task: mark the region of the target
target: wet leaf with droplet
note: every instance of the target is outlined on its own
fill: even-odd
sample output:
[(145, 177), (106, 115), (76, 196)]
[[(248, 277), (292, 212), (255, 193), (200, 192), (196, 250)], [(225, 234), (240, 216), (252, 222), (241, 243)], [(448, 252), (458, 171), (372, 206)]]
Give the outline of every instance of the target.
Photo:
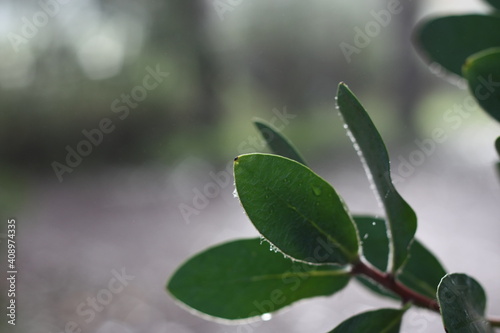
[(211, 316), (228, 319), (237, 319), (262, 316), (262, 320), (270, 319), (270, 313), (282, 308), (304, 298), (332, 295), (346, 286), (350, 278), (349, 273), (332, 266), (314, 266), (295, 262), (269, 250), (269, 244), (262, 244), (259, 238), (234, 241), (216, 246), (196, 255), (187, 261), (177, 270), (168, 283), (167, 289), (173, 296), (194, 310)]
[[(266, 154), (250, 154), (240, 156), (234, 165), (235, 181), (241, 203), (251, 221), (261, 234), (282, 252), (287, 255), (298, 260), (315, 263), (326, 263), (344, 265), (357, 261), (358, 257), (358, 239), (354, 223), (342, 200), (331, 185), (305, 166), (293, 160), (281, 156)], [(284, 182), (285, 177), (290, 182)]]
[(348, 126), (348, 133), (351, 138), (360, 157), (368, 177), (375, 187), (378, 198), (382, 203), (386, 213), (386, 220), (389, 239), (390, 259), (388, 263), (388, 270), (395, 272), (404, 264), (417, 227), (417, 218), (413, 210), (400, 195), (395, 188), (391, 178), (389, 158), (384, 142), (364, 108), (349, 88), (342, 82), (338, 88), (337, 100), (340, 112), (344, 121)]

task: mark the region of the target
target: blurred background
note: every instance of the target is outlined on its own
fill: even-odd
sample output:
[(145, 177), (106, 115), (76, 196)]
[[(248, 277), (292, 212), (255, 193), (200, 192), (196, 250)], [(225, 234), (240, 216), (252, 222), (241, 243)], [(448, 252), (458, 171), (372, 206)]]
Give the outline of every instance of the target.
[[(5, 314), (0, 325), (3, 331), (28, 333), (91, 332), (219, 332), (326, 332), (351, 315), (371, 308), (398, 305), (372, 296), (354, 283), (335, 297), (302, 301), (265, 322), (228, 325), (199, 318), (178, 306), (163, 286), (182, 261), (211, 245), (234, 239), (258, 235), (234, 197), (231, 162), (237, 154), (266, 150), (251, 121), (255, 116), (271, 122), (292, 139), (315, 170), (334, 185), (354, 213), (382, 214), (335, 109), (336, 87), (341, 80), (347, 83), (367, 108), (388, 146), (399, 190), (419, 215), (418, 238), (435, 252), (450, 272), (468, 272), (481, 282), (489, 295), (488, 313), (500, 315), (499, 259), (499, 182), (493, 165), (497, 159), (492, 142), (499, 134), (499, 126), (469, 100), (464, 83), (421, 59), (411, 42), (415, 24), (426, 17), (452, 13), (485, 12), (489, 9), (479, 0), (455, 1), (400, 1), (397, 14), (381, 16), (388, 8), (388, 1), (208, 0), (173, 1), (87, 0), (0, 1), (0, 254), (1, 269), (6, 272), (6, 247), (7, 219), (17, 220), (17, 326), (6, 325)], [(423, 310), (412, 310), (403, 322), (403, 332), (440, 332), (440, 317)], [(119, 292), (109, 292), (113, 277), (127, 275)], [(0, 279), (2, 305), (7, 303), (7, 280)], [(92, 297), (102, 301), (92, 308)]]

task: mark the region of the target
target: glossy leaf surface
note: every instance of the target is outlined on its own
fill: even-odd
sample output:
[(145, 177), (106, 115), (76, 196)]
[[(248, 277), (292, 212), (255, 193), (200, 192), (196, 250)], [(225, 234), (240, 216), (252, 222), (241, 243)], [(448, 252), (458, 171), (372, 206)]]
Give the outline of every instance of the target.
[(491, 48), (475, 54), (468, 58), (463, 68), (463, 75), (468, 81), (470, 91), (482, 108), (498, 121), (500, 121), (500, 48)]
[(378, 310), (370, 311), (359, 314), (347, 319), (329, 333), (375, 333), (373, 332), (382, 333), (397, 333), (400, 331), (401, 321), (406, 309), (380, 309)]
[(237, 319), (253, 317), (278, 310), (298, 300), (311, 297), (331, 295), (345, 287), (350, 279), (347, 272), (336, 269), (332, 266), (315, 266), (298, 263), (286, 258), (281, 254), (270, 251), (268, 243), (261, 243), (261, 239), (247, 239), (234, 241), (213, 247), (193, 257), (184, 263), (174, 274), (166, 287), (174, 297), (197, 311), (211, 316), (229, 319)]
[[(398, 277), (401, 282), (410, 288), (430, 298), (435, 298), (438, 284), (446, 272), (437, 258), (421, 243), (416, 239), (412, 244), (409, 254), (409, 258)], [(367, 216), (353, 216), (361, 237), (363, 255), (369, 262), (379, 270), (383, 270), (387, 263), (388, 253), (388, 242), (385, 223), (383, 219)], [(385, 290), (369, 280), (362, 277), (357, 277), (358, 281), (375, 292), (392, 298), (399, 298), (394, 294)]]
[(417, 219), (413, 210), (399, 194), (393, 185), (390, 174), (389, 157), (386, 148), (380, 135), (364, 108), (358, 100), (345, 84), (341, 83), (338, 88), (337, 102), (340, 112), (347, 127), (348, 133), (361, 160), (369, 178), (374, 184), (379, 197), (384, 206), (387, 218), (386, 222), (389, 233), (389, 246), (391, 259), (388, 264), (388, 270), (395, 272), (403, 265), (407, 257), (409, 248), (413, 240), (417, 225)]
[(344, 265), (356, 261), (358, 257), (358, 240), (354, 223), (342, 200), (330, 185), (307, 167), (293, 160), (275, 155), (261, 154), (242, 155), (235, 159), (234, 169), (236, 188), (241, 203), (252, 223), (265, 238), (284, 254), (298, 260), (314, 263), (327, 263)]
[(293, 146), (292, 142), (288, 139), (275, 128), (271, 125), (261, 120), (257, 119), (253, 122), (272, 151), (275, 154), (289, 158), (298, 162), (302, 164), (307, 165), (307, 164), (296, 148)]
[(448, 70), (458, 75), (462, 75), (462, 67), (469, 56), (486, 49), (493, 47), (500, 47), (500, 29), (500, 17), (484, 15), (464, 15), (460, 16), (448, 16), (431, 19), (423, 23), (418, 29), (416, 35), (416, 41), (418, 46), (428, 58), (430, 62), (436, 62)]
[(476, 280), (464, 274), (453, 273), (448, 275), (443, 278), (439, 286), (437, 295), (444, 324), (448, 333), (494, 333), (491, 327), (484, 317), (486, 302), (486, 296), (484, 290)]

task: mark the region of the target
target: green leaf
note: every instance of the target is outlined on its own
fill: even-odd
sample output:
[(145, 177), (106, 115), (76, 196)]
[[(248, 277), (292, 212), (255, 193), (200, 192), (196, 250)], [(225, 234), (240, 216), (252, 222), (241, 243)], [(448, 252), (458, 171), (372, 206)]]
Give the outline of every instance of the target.
[[(412, 244), (410, 250), (408, 260), (400, 273), (397, 277), (401, 282), (411, 289), (420, 293), (430, 298), (435, 298), (437, 287), (441, 279), (446, 273), (441, 264), (431, 252), (416, 239)], [(361, 239), (363, 256), (377, 269), (382, 270), (386, 267), (389, 250), (385, 221), (379, 218), (368, 216), (353, 216)], [(400, 298), (393, 293), (386, 290), (375, 283), (361, 276), (355, 278), (366, 287), (377, 293), (387, 297), (398, 299)]]
[(500, 157), (500, 137), (498, 137), (495, 142), (495, 147), (498, 154)]
[(389, 157), (386, 148), (380, 135), (363, 107), (354, 95), (345, 84), (341, 83), (338, 89), (337, 101), (339, 109), (348, 128), (348, 133), (362, 161), (368, 176), (374, 184), (385, 209), (387, 229), (389, 230), (389, 246), (391, 257), (388, 266), (389, 271), (396, 272), (404, 263), (407, 257), (409, 248), (413, 240), (417, 225), (417, 219), (413, 210), (399, 194), (393, 185), (390, 174)]
[(234, 241), (213, 247), (193, 257), (184, 263), (174, 274), (166, 287), (174, 297), (197, 311), (211, 316), (228, 319), (237, 319), (253, 317), (278, 310), (298, 300), (318, 296), (325, 296), (333, 294), (346, 286), (349, 280), (349, 273), (330, 266), (315, 266), (294, 262), (270, 250), (267, 243), (261, 245), (260, 239), (247, 239)]
[[(389, 247), (387, 235), (387, 230), (384, 219), (370, 216), (354, 216), (354, 220), (356, 224), (361, 242), (362, 251), (363, 255), (368, 262), (378, 269), (382, 271), (386, 270), (389, 253)], [(354, 278), (368, 289), (382, 296), (398, 300), (399, 298), (397, 295), (387, 290), (371, 280), (361, 275), (359, 275)]]
[(248, 216), (257, 229), (269, 242), (286, 255), (298, 260), (315, 263), (326, 263), (343, 265), (358, 261), (358, 240), (356, 231), (353, 221), (342, 200), (330, 185), (307, 167), (295, 161), (281, 156), (265, 154), (250, 154), (237, 157), (234, 164), (235, 184), (240, 201)]
[(371, 333), (375, 332), (380, 333), (398, 333), (400, 330), (401, 321), (406, 309), (380, 309), (378, 310), (370, 311), (359, 314), (347, 319), (329, 333)]
[(483, 109), (489, 113), (494, 118), (498, 121), (500, 121), (500, 48), (492, 48), (477, 53), (467, 58), (465, 65), (463, 67), (463, 76), (468, 80), (469, 88), (471, 92)]
[[(500, 137), (498, 137), (495, 142), (495, 147), (498, 154), (500, 157)], [(497, 172), (500, 177), (500, 162), (497, 162), (496, 165)]]
[(296, 161), (304, 165), (308, 165), (307, 164), (300, 154), (290, 141), (275, 128), (271, 125), (266, 123), (262, 120), (256, 118), (253, 122), (274, 154), (286, 157)]
[(354, 216), (354, 220), (359, 233), (359, 237), (361, 241), (363, 255), (373, 266), (382, 271), (386, 269), (389, 255), (389, 247), (385, 220), (380, 218), (369, 216)]
[(401, 282), (411, 289), (420, 293), (432, 299), (436, 297), (437, 288), (443, 276), (445, 276), (446, 272), (441, 264), (431, 252), (417, 240), (415, 240), (411, 247), (408, 260), (401, 273), (398, 278)]
[(361, 275), (359, 275), (355, 277), (356, 281), (358, 282), (364, 287), (377, 295), (399, 301), (400, 297), (396, 294), (386, 289), (380, 285), (365, 277)]
[(484, 317), (486, 302), (486, 296), (484, 291), (480, 284), (472, 278), (464, 274), (453, 273), (445, 276), (439, 285), (437, 295), (441, 313), (445, 327), (448, 333), (493, 333), (493, 330), (488, 322)]
[(487, 2), (497, 10), (500, 10), (500, 0), (484, 0)]
[(464, 15), (462, 16), (449, 16), (432, 19), (425, 22), (417, 29), (416, 38), (417, 44), (430, 61), (437, 62), (446, 69), (458, 75), (462, 75), (462, 67), (468, 57), (477, 52), (493, 47), (500, 47), (500, 17), (483, 15)]

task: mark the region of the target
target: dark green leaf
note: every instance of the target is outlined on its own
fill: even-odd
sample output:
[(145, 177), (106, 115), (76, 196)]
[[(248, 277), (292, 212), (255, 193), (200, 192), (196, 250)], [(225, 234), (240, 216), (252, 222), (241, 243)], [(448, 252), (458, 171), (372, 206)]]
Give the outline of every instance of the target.
[(354, 95), (345, 84), (341, 83), (338, 89), (337, 101), (339, 109), (348, 128), (348, 133), (351, 138), (367, 172), (375, 186), (381, 201), (384, 206), (387, 218), (386, 222), (388, 227), (390, 238), (389, 247), (392, 259), (388, 266), (388, 270), (395, 272), (404, 264), (417, 227), (417, 219), (413, 210), (399, 194), (393, 185), (390, 174), (389, 157), (386, 148), (380, 135), (363, 107)]
[[(398, 280), (413, 290), (431, 298), (435, 298), (437, 287), (441, 279), (446, 273), (443, 267), (433, 254), (416, 239), (411, 246), (408, 259), (401, 272), (398, 276)], [(363, 255), (370, 263), (378, 269), (382, 270), (386, 267), (388, 255), (388, 242), (386, 228), (384, 220), (379, 218), (367, 216), (353, 216), (360, 235)], [(371, 290), (381, 295), (393, 298), (399, 297), (365, 278), (357, 275), (356, 279)]]
[(471, 92), (483, 109), (498, 121), (500, 121), (500, 48), (491, 48), (475, 54), (468, 58), (463, 68), (463, 75), (468, 81)]
[(315, 263), (327, 263), (344, 265), (358, 260), (358, 240), (356, 231), (353, 221), (342, 200), (331, 186), (307, 167), (293, 160), (275, 155), (261, 154), (242, 155), (235, 159), (234, 168), (236, 189), (241, 203), (251, 221), (263, 236), (278, 249), (285, 254), (298, 260)]
[(500, 10), (500, 0), (484, 0), (487, 2), (496, 9), (499, 10)]
[(458, 75), (462, 75), (462, 67), (468, 57), (477, 52), (493, 47), (500, 47), (500, 17), (481, 15), (466, 15), (462, 16), (449, 16), (432, 19), (422, 24), (418, 30), (416, 36), (416, 40), (419, 47), (432, 62), (436, 62), (448, 70)]
[[(389, 252), (389, 247), (387, 235), (387, 230), (384, 219), (370, 216), (354, 216), (354, 220), (358, 229), (363, 255), (373, 266), (382, 271), (386, 270)], [(397, 295), (389, 291), (368, 279), (363, 276), (356, 276), (355, 279), (370, 290), (382, 296), (389, 297), (395, 299), (400, 299)]]
[[(495, 147), (498, 154), (500, 157), (500, 137), (498, 137), (495, 142)], [(497, 162), (496, 165), (497, 173), (500, 177), (500, 162)]]
[(408, 260), (401, 274), (397, 277), (401, 282), (413, 290), (418, 292), (432, 299), (436, 297), (437, 288), (442, 278), (446, 273), (441, 264), (432, 253), (417, 240), (415, 240), (411, 247)]
[(380, 309), (378, 310), (370, 311), (359, 314), (347, 319), (329, 333), (375, 333), (373, 332), (382, 333), (398, 333), (400, 330), (401, 321), (406, 309)]
[(439, 285), (437, 295), (444, 324), (448, 333), (494, 333), (488, 322), (484, 317), (486, 302), (486, 296), (483, 289), (477, 281), (467, 275), (454, 273), (445, 276)]
[(275, 154), (289, 158), (298, 162), (304, 165), (308, 165), (307, 164), (300, 154), (290, 141), (275, 128), (271, 125), (266, 123), (259, 119), (255, 119), (254, 122), (255, 125), (265, 140), (272, 152)]
[(349, 280), (349, 274), (332, 266), (313, 266), (291, 261), (281, 254), (270, 251), (268, 243), (261, 244), (260, 239), (249, 239), (235, 241), (213, 247), (191, 258), (178, 269), (169, 282), (167, 288), (173, 296), (190, 307), (205, 314), (226, 319), (236, 319), (253, 317), (278, 310), (298, 300), (311, 297), (330, 295), (340, 290), (346, 286)]
[(359, 233), (359, 237), (361, 241), (363, 255), (373, 266), (382, 271), (386, 269), (389, 255), (389, 247), (387, 234), (387, 230), (384, 219), (370, 216), (354, 216), (354, 220)]
[(498, 154), (500, 157), (500, 137), (498, 137), (495, 142), (495, 147)]
[(367, 278), (361, 275), (355, 277), (356, 280), (363, 286), (378, 295), (381, 296), (393, 299), (394, 300), (400, 300), (400, 297), (396, 294), (386, 289), (378, 284)]

